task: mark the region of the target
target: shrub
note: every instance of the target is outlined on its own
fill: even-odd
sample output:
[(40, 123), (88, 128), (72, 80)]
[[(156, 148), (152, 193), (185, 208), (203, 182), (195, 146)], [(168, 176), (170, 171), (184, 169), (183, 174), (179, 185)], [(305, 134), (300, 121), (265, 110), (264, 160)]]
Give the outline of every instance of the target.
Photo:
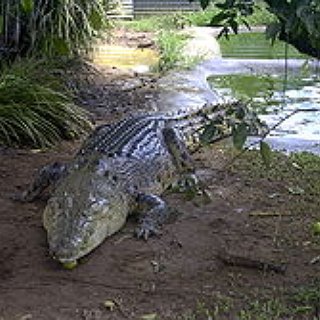
[(172, 31), (163, 31), (158, 34), (157, 39), (157, 46), (159, 47), (160, 55), (158, 66), (159, 71), (164, 72), (183, 64), (183, 59), (184, 59), (182, 51), (184, 45), (187, 39), (185, 35), (182, 35)]
[(87, 48), (90, 44), (90, 40), (107, 25), (106, 13), (108, 9), (109, 0), (93, 0), (89, 1), (77, 0), (57, 0), (53, 1), (31, 0), (7, 0), (6, 4), (0, 5), (0, 49), (8, 53), (12, 53), (20, 55), (33, 54), (45, 56), (64, 55), (69, 55), (77, 53), (81, 49)]
[(26, 146), (40, 148), (51, 146), (57, 141), (61, 139), (66, 139), (75, 138), (90, 128), (90, 123), (87, 118), (86, 112), (73, 103), (71, 97), (67, 94), (60, 91), (61, 86), (56, 78), (44, 71), (45, 66), (40, 62), (22, 60), (16, 63), (10, 68), (5, 69), (0, 77), (0, 144), (10, 146)]

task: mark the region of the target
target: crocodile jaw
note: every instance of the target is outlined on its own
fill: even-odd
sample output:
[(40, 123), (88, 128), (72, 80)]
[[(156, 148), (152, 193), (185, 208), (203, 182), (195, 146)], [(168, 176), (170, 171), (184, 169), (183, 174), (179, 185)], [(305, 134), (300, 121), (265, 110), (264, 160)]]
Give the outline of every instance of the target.
[[(108, 221), (100, 221), (99, 225), (95, 223), (90, 223), (90, 229), (96, 231), (88, 238), (82, 238), (81, 235), (77, 238), (71, 238), (65, 235), (64, 238), (58, 238), (49, 231), (48, 230), (47, 236), (49, 247), (50, 254), (53, 258), (61, 263), (69, 269), (68, 265), (72, 265), (76, 264), (79, 259), (87, 255), (101, 244), (107, 237), (116, 232), (124, 225), (126, 219), (121, 220), (123, 221), (119, 221), (119, 225), (112, 224), (112, 228), (110, 229), (110, 224), (108, 224)], [(100, 226), (102, 225), (108, 226), (109, 227), (106, 229)]]
[(130, 210), (128, 201), (126, 201), (121, 197), (113, 198), (112, 206), (100, 207), (98, 212), (93, 206), (86, 209), (93, 212), (95, 217), (93, 219), (91, 214), (81, 215), (73, 215), (71, 220), (69, 215), (66, 215), (64, 211), (59, 210), (57, 203), (60, 199), (51, 199), (45, 209), (43, 217), (43, 224), (47, 232), (47, 236), (50, 252), (53, 258), (65, 265), (72, 265), (76, 264), (77, 260), (93, 251), (97, 247), (109, 236), (115, 233), (125, 224), (128, 213)]

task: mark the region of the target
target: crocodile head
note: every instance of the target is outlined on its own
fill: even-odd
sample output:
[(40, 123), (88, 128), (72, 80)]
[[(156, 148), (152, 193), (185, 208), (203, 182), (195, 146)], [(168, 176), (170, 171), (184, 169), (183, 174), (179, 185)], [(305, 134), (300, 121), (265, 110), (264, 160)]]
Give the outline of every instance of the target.
[(53, 195), (49, 200), (45, 209), (43, 218), (44, 226), (47, 232), (47, 236), (50, 252), (53, 257), (65, 265), (74, 265), (78, 259), (92, 251), (95, 248), (108, 236), (119, 230), (125, 222), (129, 210), (126, 198), (121, 190), (119, 182), (116, 176), (111, 174), (101, 163), (93, 166), (85, 166), (79, 169), (74, 170), (59, 183)]

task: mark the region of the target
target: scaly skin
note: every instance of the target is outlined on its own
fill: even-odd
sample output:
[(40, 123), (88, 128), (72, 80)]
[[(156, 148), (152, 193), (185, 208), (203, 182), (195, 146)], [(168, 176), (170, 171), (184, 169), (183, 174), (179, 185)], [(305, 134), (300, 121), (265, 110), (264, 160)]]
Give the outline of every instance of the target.
[[(49, 248), (52, 255), (63, 264), (68, 264), (74, 262), (94, 249), (107, 237), (115, 233), (125, 224), (128, 214), (139, 206), (147, 206), (145, 217), (141, 219), (141, 225), (137, 232), (138, 236), (147, 238), (150, 234), (155, 233), (162, 220), (166, 215), (166, 208), (164, 204), (158, 197), (173, 183), (178, 180), (179, 174), (166, 144), (163, 134), (167, 121), (157, 120), (150, 120), (145, 116), (143, 126), (151, 123), (152, 135), (146, 131), (144, 138), (140, 141), (141, 145), (149, 142), (149, 151), (141, 149), (129, 154), (126, 149), (132, 146), (127, 141), (118, 143), (114, 151), (110, 147), (104, 150), (92, 150), (90, 144), (99, 130), (94, 133), (68, 169), (68, 173), (59, 181), (52, 196), (49, 200), (44, 212), (44, 226), (47, 232)], [(100, 143), (96, 141), (95, 146)]]
[[(54, 183), (55, 189), (44, 210), (43, 221), (46, 230), (50, 252), (53, 257), (62, 263), (68, 268), (74, 268), (78, 259), (86, 255), (103, 242), (105, 238), (117, 232), (125, 223), (129, 213), (137, 209), (143, 212), (137, 232), (138, 237), (146, 238), (150, 235), (156, 233), (159, 227), (168, 216), (167, 206), (160, 196), (168, 187), (183, 177), (189, 180), (194, 177), (194, 169), (192, 161), (187, 151), (186, 142), (191, 141), (190, 136), (203, 126), (203, 119), (208, 120), (207, 116), (201, 118), (197, 112), (194, 120), (184, 117), (172, 118), (168, 116), (158, 115), (138, 116), (126, 119), (114, 124), (98, 127), (84, 144), (71, 164), (67, 165), (54, 164), (43, 168), (34, 182), (23, 195), (24, 200), (30, 201), (37, 197), (49, 184)], [(225, 113), (225, 106), (223, 112), (215, 110), (214, 119), (219, 119), (219, 128), (225, 128), (229, 134), (228, 121), (221, 122), (221, 116), (230, 117), (231, 113)]]
[[(47, 233), (50, 250), (54, 257), (63, 263), (74, 261), (90, 252), (106, 238), (116, 232), (125, 224), (128, 214), (133, 211), (138, 204), (137, 199), (140, 194), (148, 194), (159, 195), (178, 177), (174, 172), (174, 168), (169, 156), (148, 160), (144, 162), (122, 156), (114, 158), (103, 157), (97, 161), (93, 160), (79, 169), (73, 171), (61, 180), (49, 201), (44, 212), (44, 223)], [(139, 176), (128, 179), (130, 173), (122, 171), (125, 166), (131, 166), (139, 172)], [(158, 173), (166, 171), (166, 179), (158, 180)]]

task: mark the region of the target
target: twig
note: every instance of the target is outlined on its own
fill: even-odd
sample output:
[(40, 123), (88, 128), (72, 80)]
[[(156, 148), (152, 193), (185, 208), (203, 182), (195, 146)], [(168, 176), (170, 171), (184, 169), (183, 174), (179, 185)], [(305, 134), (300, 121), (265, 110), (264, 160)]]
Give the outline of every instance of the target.
[(257, 212), (251, 212), (250, 211), (249, 216), (254, 217), (269, 217), (288, 216), (293, 215), (289, 213), (277, 212), (273, 211), (267, 212), (259, 211)]
[(270, 271), (276, 272), (277, 273), (284, 274), (287, 268), (288, 267), (284, 264), (275, 264), (268, 262), (263, 261), (242, 256), (235, 255), (228, 253), (225, 251), (220, 251), (222, 252), (218, 252), (217, 257), (219, 259), (226, 265), (237, 266), (248, 268), (252, 268), (269, 272)]
[(318, 256), (317, 256), (312, 259), (311, 260), (309, 263), (312, 264), (312, 265), (320, 262), (320, 255)]

